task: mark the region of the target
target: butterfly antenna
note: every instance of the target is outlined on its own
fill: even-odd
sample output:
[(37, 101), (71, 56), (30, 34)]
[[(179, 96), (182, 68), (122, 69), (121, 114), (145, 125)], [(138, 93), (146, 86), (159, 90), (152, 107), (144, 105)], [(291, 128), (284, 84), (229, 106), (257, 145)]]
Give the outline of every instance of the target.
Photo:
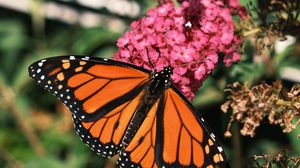
[(149, 55), (149, 51), (147, 47), (146, 46), (147, 58), (148, 56), (148, 61), (150, 64), (153, 70), (154, 69), (156, 72), (156, 69), (151, 60)]
[(192, 63), (199, 64), (203, 63), (202, 59), (201, 61), (192, 61), (190, 62), (177, 64), (176, 68), (177, 67), (181, 67), (186, 66)]

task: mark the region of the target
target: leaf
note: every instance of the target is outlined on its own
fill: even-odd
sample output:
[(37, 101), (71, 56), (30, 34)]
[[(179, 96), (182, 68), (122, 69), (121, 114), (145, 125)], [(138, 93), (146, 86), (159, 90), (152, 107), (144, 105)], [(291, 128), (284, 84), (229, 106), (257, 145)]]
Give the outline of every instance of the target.
[(281, 66), (286, 63), (284, 62), (289, 60), (287, 59), (291, 52), (293, 47), (292, 46), (288, 46), (290, 47), (287, 47), (284, 51), (279, 53), (274, 56), (273, 61), (275, 65), (275, 67), (280, 68), (280, 66)]
[[(249, 8), (252, 9), (253, 7), (258, 8), (258, 0), (239, 0), (240, 4), (244, 6), (248, 7), (251, 2), (252, 6), (252, 7)], [(253, 17), (254, 15), (255, 19), (257, 17), (257, 13), (252, 10), (249, 10), (248, 8), (248, 12), (250, 12)]]
[(75, 53), (87, 54), (93, 50), (97, 49), (95, 48), (100, 48), (104, 45), (110, 44), (108, 45), (113, 46), (116, 42), (117, 38), (121, 35), (116, 33), (115, 33), (103, 28), (95, 27), (97, 28), (83, 29), (76, 34), (75, 35), (76, 38), (75, 39), (70, 50)]
[(2, 55), (0, 59), (2, 63), (1, 69), (8, 74), (13, 74), (14, 72), (15, 67), (18, 62), (17, 60), (21, 58), (21, 51), (27, 47), (29, 43), (27, 42), (28, 40), (25, 34), (24, 26), (19, 21), (15, 20), (0, 20), (0, 52)]
[(231, 77), (234, 81), (238, 81), (242, 83), (245, 83), (246, 81), (251, 85), (256, 82), (259, 78), (265, 74), (264, 72), (264, 68), (265, 68), (263, 64), (245, 63), (238, 63), (240, 64), (235, 64), (231, 69), (229, 73), (229, 77)]
[(293, 147), (294, 152), (300, 154), (300, 138), (298, 137), (300, 134), (300, 127), (298, 124), (298, 129), (295, 129), (291, 132), (287, 134), (288, 137), (291, 143), (291, 144)]
[(0, 50), (8, 51), (12, 51), (21, 49), (29, 45), (26, 43), (27, 39), (23, 28), (24, 26), (19, 21), (15, 20), (0, 20)]
[(223, 92), (222, 92), (219, 90), (215, 81), (212, 77), (208, 77), (203, 83), (199, 90), (197, 91), (196, 96), (192, 103), (193, 103), (193, 105), (198, 107), (201, 106), (205, 106), (219, 102), (223, 100)]

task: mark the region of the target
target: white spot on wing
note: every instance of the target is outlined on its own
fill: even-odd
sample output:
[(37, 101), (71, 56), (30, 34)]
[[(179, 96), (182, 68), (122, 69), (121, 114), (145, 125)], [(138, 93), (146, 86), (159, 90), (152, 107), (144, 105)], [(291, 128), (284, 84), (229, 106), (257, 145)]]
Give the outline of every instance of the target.
[(213, 133), (210, 134), (210, 135), (213, 140), (214, 141), (215, 141), (215, 137)]
[(90, 57), (86, 56), (87, 57), (82, 58), (82, 60), (89, 60)]

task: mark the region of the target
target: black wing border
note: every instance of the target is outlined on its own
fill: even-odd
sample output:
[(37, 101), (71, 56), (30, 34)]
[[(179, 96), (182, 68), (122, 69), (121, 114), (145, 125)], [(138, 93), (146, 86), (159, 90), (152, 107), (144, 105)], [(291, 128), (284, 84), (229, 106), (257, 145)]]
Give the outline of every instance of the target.
[[(109, 58), (105, 58), (93, 56), (77, 55), (64, 55), (60, 56), (54, 56), (42, 59), (40, 59), (31, 64), (29, 67), (42, 61), (42, 60), (49, 61), (54, 61), (58, 59), (67, 59), (74, 58), (73, 60), (91, 61), (93, 61), (96, 63), (98, 63), (110, 65), (116, 65), (125, 67), (129, 67), (140, 70), (141, 71), (150, 74), (151, 72), (151, 71), (139, 66), (137, 66), (133, 64), (128, 63), (115, 60)], [(30, 72), (30, 70), (28, 67), (28, 71)]]

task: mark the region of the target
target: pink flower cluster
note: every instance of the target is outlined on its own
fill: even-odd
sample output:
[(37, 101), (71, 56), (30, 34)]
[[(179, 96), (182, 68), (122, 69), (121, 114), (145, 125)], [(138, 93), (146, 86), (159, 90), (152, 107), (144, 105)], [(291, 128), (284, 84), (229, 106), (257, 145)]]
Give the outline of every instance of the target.
[(234, 23), (231, 14), (232, 8), (228, 7), (229, 5), (222, 0), (193, 0), (183, 1), (181, 6), (176, 7), (171, 0), (148, 11), (146, 16), (132, 23), (130, 31), (126, 32), (124, 36), (118, 39), (117, 44), (120, 50), (114, 54), (114, 59), (135, 64), (148, 69), (152, 69), (148, 60), (148, 56), (158, 71), (165, 66), (170, 65), (174, 68), (172, 78), (173, 83), (177, 86), (186, 97), (191, 100), (202, 83), (215, 67), (222, 52), (224, 65), (229, 66), (240, 59), (240, 55), (237, 51), (238, 46), (242, 41), (240, 37), (234, 34)]

